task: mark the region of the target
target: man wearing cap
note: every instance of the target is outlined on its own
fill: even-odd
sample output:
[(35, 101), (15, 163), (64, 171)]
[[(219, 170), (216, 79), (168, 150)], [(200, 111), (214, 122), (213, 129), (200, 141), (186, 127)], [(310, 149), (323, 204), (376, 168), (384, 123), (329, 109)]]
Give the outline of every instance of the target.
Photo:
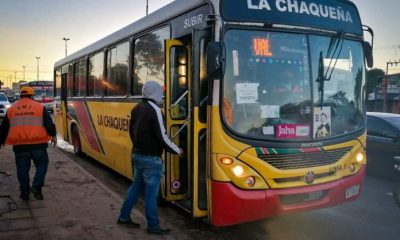
[[(43, 200), (42, 188), (44, 183), (49, 161), (47, 152), (48, 140), (55, 146), (57, 141), (56, 136), (56, 129), (49, 113), (45, 110), (44, 106), (31, 99), (34, 94), (34, 90), (30, 87), (21, 87), (20, 94), (21, 99), (9, 108), (3, 121), (0, 127), (0, 149), (4, 144), (13, 145), (13, 149), (15, 156), (17, 171), (17, 175), (20, 186), (20, 198), (24, 200), (29, 200), (29, 194), (32, 193), (36, 199)], [(31, 188), (30, 185), (29, 172), (31, 164), (31, 159), (36, 167), (36, 171)]]
[(155, 81), (147, 81), (142, 89), (143, 101), (135, 106), (131, 112), (131, 118), (129, 130), (130, 137), (133, 145), (132, 166), (134, 170), (133, 178), (133, 182), (128, 190), (126, 198), (121, 209), (117, 224), (124, 225), (130, 227), (139, 227), (138, 223), (133, 222), (130, 216), (133, 207), (136, 203), (141, 193), (144, 193), (145, 209), (148, 228), (148, 233), (161, 235), (169, 233), (170, 229), (161, 228), (159, 222), (157, 211), (157, 197), (159, 190), (160, 182), (163, 172), (163, 165), (161, 155), (164, 149), (169, 152), (175, 154), (182, 154), (182, 150), (172, 142), (166, 134), (163, 116), (161, 111), (158, 105), (162, 103), (163, 99), (163, 91), (161, 86)]

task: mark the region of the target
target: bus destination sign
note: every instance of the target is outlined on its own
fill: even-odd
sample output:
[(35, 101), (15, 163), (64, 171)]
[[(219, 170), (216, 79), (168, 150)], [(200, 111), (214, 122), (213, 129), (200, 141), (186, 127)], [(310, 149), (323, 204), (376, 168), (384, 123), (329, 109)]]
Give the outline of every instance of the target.
[(280, 24), (297, 26), (318, 28), (330, 30), (350, 33), (358, 35), (362, 35), (361, 21), (357, 10), (353, 3), (346, 1), (324, 0), (239, 0), (235, 1), (227, 0), (222, 1), (222, 12), (223, 16), (226, 20), (233, 21), (261, 22), (275, 24)]

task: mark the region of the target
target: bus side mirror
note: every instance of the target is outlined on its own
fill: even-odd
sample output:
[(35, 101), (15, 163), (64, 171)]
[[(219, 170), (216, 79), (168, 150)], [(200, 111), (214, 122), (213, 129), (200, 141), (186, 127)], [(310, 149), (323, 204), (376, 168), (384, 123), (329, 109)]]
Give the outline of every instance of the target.
[(363, 43), (363, 44), (365, 56), (368, 68), (372, 68), (374, 64), (373, 61), (373, 49), (370, 43), (366, 42)]
[(221, 69), (221, 65), (222, 61), (221, 62), (222, 56), (222, 44), (219, 42), (212, 42), (208, 44), (207, 49), (207, 74), (209, 77), (212, 76), (219, 75)]

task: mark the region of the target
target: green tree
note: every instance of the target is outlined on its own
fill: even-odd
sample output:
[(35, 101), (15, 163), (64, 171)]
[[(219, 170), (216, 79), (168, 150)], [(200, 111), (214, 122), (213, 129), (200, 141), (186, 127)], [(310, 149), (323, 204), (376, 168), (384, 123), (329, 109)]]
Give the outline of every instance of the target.
[(375, 68), (370, 70), (367, 73), (367, 97), (369, 93), (375, 92), (376, 88), (379, 88), (381, 84), (382, 80), (382, 78), (385, 74), (384, 70)]

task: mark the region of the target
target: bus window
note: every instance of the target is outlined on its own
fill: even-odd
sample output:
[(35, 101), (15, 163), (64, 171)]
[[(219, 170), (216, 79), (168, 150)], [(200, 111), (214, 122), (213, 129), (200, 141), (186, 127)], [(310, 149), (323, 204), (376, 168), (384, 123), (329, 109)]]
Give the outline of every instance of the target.
[(133, 95), (141, 95), (141, 90), (144, 83), (148, 80), (154, 80), (160, 83), (161, 86), (164, 86), (165, 56), (164, 40), (169, 38), (169, 28), (165, 27), (135, 40), (135, 46), (133, 78), (134, 79), (133, 90)]
[(188, 65), (187, 67), (188, 59), (188, 53), (186, 47), (176, 46), (171, 48), (171, 64), (170, 68), (171, 90), (171, 103), (173, 104), (171, 112), (171, 117), (174, 119), (185, 119), (188, 113), (187, 111), (188, 91)]
[(127, 93), (128, 74), (129, 64), (129, 41), (124, 43), (120, 44), (113, 48), (107, 51), (107, 82), (106, 86), (107, 96), (125, 96)]
[(86, 88), (86, 60), (82, 60), (74, 64), (74, 70), (73, 95), (76, 97), (80, 97), (85, 96)]
[(61, 95), (61, 69), (57, 69), (55, 73), (55, 95), (56, 97), (60, 97)]
[(103, 89), (104, 83), (103, 84), (104, 76), (103, 77), (104, 70), (104, 53), (101, 52), (89, 58), (88, 73), (88, 91), (87, 95), (90, 96), (103, 96), (104, 88)]
[(68, 65), (67, 82), (67, 97), (72, 97), (73, 95), (73, 65), (71, 64), (69, 65)]

